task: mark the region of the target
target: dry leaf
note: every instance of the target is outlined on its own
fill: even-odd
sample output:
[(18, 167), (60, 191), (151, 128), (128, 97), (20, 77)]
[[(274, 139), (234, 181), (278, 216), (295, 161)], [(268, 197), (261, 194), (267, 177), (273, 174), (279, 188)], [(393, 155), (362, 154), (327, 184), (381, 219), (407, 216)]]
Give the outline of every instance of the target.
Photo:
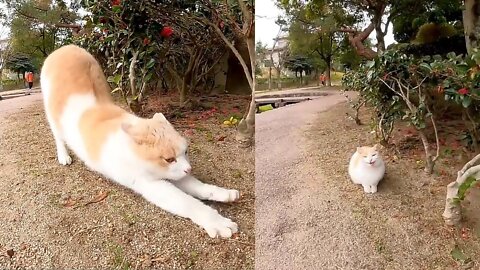
[(66, 207), (71, 207), (75, 205), (76, 203), (76, 201), (69, 197), (64, 203), (63, 206)]
[(9, 249), (8, 251), (7, 249), (7, 254), (10, 258), (14, 256), (14, 250), (13, 249)]
[(96, 197), (92, 200), (86, 203), (85, 206), (93, 203), (97, 203), (103, 200), (108, 196), (108, 192), (106, 191), (100, 191)]
[(219, 141), (224, 141), (227, 136), (223, 135), (221, 136), (216, 140)]

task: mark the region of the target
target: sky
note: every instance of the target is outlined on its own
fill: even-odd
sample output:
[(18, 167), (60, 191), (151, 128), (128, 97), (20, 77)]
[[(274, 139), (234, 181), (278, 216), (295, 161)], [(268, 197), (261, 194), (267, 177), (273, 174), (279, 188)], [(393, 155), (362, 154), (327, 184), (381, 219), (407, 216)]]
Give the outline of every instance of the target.
[[(275, 24), (275, 21), (279, 15), (282, 15), (283, 13), (275, 4), (275, 0), (256, 0), (255, 3), (256, 20), (255, 25), (255, 38), (256, 42), (260, 41), (270, 47), (273, 45), (273, 38), (275, 38), (279, 30), (279, 26)], [(386, 46), (395, 42), (392, 31), (392, 25), (390, 25), (385, 39)], [(370, 36), (374, 40), (376, 40), (374, 30)]]

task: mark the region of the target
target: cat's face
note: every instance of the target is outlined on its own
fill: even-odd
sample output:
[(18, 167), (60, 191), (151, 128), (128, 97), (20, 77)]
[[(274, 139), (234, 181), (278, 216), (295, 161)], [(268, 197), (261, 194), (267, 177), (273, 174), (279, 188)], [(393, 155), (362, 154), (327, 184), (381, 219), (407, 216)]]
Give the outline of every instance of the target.
[(362, 160), (362, 161), (371, 166), (374, 166), (379, 158), (380, 156), (380, 154), (378, 150), (379, 146), (376, 144), (372, 147), (366, 147), (368, 146), (363, 147), (359, 147), (357, 148), (357, 152), (360, 156)]
[(165, 118), (162, 113), (158, 113), (151, 119), (146, 119), (134, 125), (123, 123), (121, 128), (134, 140), (134, 150), (140, 158), (147, 162), (149, 172), (154, 177), (161, 179), (178, 180), (189, 174), (192, 169), (187, 156), (187, 140), (181, 136)]

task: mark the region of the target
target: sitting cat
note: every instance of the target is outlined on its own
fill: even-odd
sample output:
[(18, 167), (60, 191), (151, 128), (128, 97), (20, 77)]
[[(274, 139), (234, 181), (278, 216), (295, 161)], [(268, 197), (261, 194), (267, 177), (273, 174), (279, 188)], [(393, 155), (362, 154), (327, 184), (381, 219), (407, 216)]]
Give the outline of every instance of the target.
[(112, 102), (109, 86), (98, 62), (85, 50), (72, 44), (58, 49), (49, 55), (42, 66), (41, 83), (46, 114), (55, 141), (58, 160), (63, 166), (73, 162), (67, 151), (66, 145), (90, 168), (142, 195), (146, 200), (171, 213), (190, 219), (195, 223), (204, 228), (210, 237), (230, 237), (237, 232), (237, 224), (222, 216), (216, 211), (199, 200), (209, 200), (223, 202), (231, 202), (239, 199), (239, 192), (203, 183), (190, 175), (191, 168), (187, 156), (187, 141), (173, 127), (161, 113), (157, 113), (150, 119), (141, 118), (129, 113)]
[(349, 167), (349, 174), (351, 178), (353, 183), (362, 185), (366, 193), (376, 193), (378, 184), (382, 179), (384, 175), (385, 171), (385, 165), (378, 151), (379, 146), (377, 144), (372, 147), (358, 147), (356, 152), (353, 155), (350, 160)]

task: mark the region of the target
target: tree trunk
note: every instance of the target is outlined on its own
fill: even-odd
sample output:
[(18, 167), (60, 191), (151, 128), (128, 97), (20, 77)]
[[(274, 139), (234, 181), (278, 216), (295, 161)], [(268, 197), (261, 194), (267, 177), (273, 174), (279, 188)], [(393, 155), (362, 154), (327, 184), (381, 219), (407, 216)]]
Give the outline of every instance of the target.
[(458, 225), (461, 220), (461, 205), (458, 199), (458, 195), (459, 187), (470, 177), (474, 177), (478, 182), (480, 170), (480, 165), (474, 166), (480, 158), (480, 155), (478, 155), (465, 164), (463, 168), (457, 173), (457, 177), (456, 181), (452, 182), (447, 186), (447, 190), (446, 201), (445, 209), (442, 215), (447, 225)]
[(271, 90), (272, 88), (272, 67), (269, 67), (269, 72), (268, 85), (268, 89)]
[(332, 86), (331, 81), (331, 59), (328, 59), (327, 61), (326, 78), (326, 85), (328, 86)]
[(186, 93), (187, 87), (186, 76), (182, 81), (181, 89), (180, 90), (179, 94), (180, 102), (180, 106), (183, 106), (185, 104), (186, 100)]
[(479, 0), (464, 0), (465, 8), (463, 11), (463, 21), (466, 44), (466, 48), (469, 55), (472, 53), (473, 48), (477, 48), (479, 44), (480, 34), (479, 8), (480, 2)]
[(381, 23), (375, 27), (377, 43), (376, 48), (377, 46), (377, 52), (379, 53), (384, 52), (386, 48), (385, 47), (385, 43), (384, 39), (385, 35), (381, 27)]
[(377, 52), (374, 51), (370, 48), (366, 47), (363, 43), (368, 37), (370, 34), (375, 28), (375, 24), (372, 22), (369, 26), (362, 31), (360, 32), (357, 31), (352, 29), (341, 29), (340, 31), (348, 33), (348, 38), (350, 43), (355, 50), (358, 54), (359, 55), (369, 60), (373, 59), (377, 56)]
[(277, 89), (280, 90), (282, 89), (281, 78), (281, 70), (279, 69), (277, 69)]
[(425, 158), (426, 165), (425, 163), (425, 168), (424, 170), (427, 175), (431, 175), (433, 172), (433, 168), (435, 163), (432, 159), (432, 157), (430, 151), (430, 146), (427, 138), (425, 134), (422, 130), (418, 130), (418, 132), (424, 147), (426, 159)]

